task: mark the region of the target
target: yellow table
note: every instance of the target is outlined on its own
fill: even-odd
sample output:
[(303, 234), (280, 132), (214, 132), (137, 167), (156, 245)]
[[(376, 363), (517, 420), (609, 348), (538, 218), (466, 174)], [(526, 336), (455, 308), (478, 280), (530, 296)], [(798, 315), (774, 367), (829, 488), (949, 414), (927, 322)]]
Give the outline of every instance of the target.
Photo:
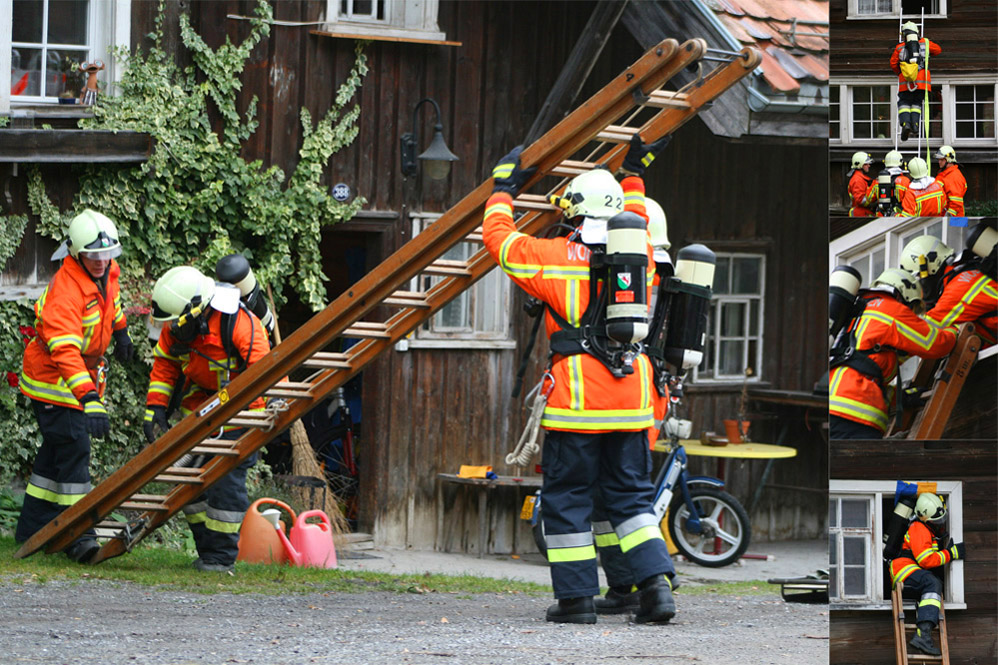
[[(729, 444), (722, 446), (712, 446), (706, 445), (697, 440), (680, 440), (688, 455), (724, 458), (759, 459), (773, 459), (790, 458), (797, 455), (797, 450), (791, 447), (762, 443), (753, 442), (737, 444)], [(663, 444), (656, 443), (655, 451), (666, 452), (668, 448)]]

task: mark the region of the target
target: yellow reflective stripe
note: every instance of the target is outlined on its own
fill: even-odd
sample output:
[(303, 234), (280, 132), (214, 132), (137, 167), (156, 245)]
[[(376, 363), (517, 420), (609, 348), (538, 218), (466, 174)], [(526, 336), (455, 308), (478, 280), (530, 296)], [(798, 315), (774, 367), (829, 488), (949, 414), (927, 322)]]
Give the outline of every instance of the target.
[(896, 585), (898, 581), (902, 581), (916, 571), (920, 570), (919, 566), (912, 564), (907, 565), (895, 574), (892, 579), (892, 584)]
[(942, 608), (941, 603), (939, 600), (931, 598), (926, 598), (921, 600), (918, 604), (919, 608), (927, 606), (934, 606), (938, 608)]
[(990, 278), (983, 274), (974, 285), (964, 295), (959, 302), (939, 323), (943, 326), (952, 324), (964, 310), (966, 305), (971, 304), (982, 292), (992, 297), (998, 297), (998, 292), (989, 286)]
[(513, 209), (511, 203), (504, 201), (499, 201), (487, 207), (484, 215), (485, 219), (495, 213), (504, 212), (511, 217)]
[(576, 354), (569, 357), (568, 361), (569, 365), (569, 400), (570, 408), (574, 411), (579, 411), (583, 409), (584, 405), (584, 382), (582, 370), (582, 354)]
[(526, 264), (512, 263), (508, 261), (508, 253), (511, 246), (514, 241), (520, 238), (528, 238), (525, 234), (518, 232), (513, 232), (504, 240), (500, 248), (499, 257), (499, 266), (509, 275), (522, 278), (532, 278), (541, 270), (542, 266), (535, 264)]
[(101, 317), (101, 313), (99, 309), (90, 314), (84, 315), (82, 318), (82, 322), (83, 326), (91, 326), (95, 325), (99, 322)]
[(70, 506), (81, 500), (87, 493), (77, 494), (61, 494), (50, 490), (44, 489), (33, 484), (29, 483), (25, 490), (26, 494), (41, 500), (65, 506)]
[(629, 192), (625, 193), (624, 200), (625, 206), (639, 204), (643, 206), (645, 197), (642, 192), (638, 191), (639, 192)]
[(205, 516), (204, 522), (206, 527), (210, 530), (223, 533), (238, 533), (242, 522), (227, 522), (218, 520)]
[(50, 352), (54, 351), (58, 347), (70, 345), (82, 350), (83, 344), (83, 337), (75, 335), (68, 334), (53, 337), (48, 340), (47, 345)]
[(648, 375), (648, 368), (646, 364), (649, 361), (645, 355), (640, 355), (637, 360), (638, 373), (641, 387), (641, 399), (640, 403), (642, 408), (647, 408), (651, 406)]
[(650, 540), (664, 540), (660, 527), (648, 525), (632, 532), (620, 539), (620, 545), (621, 551), (625, 553), (641, 544)]
[(615, 532), (608, 533), (595, 535), (595, 543), (597, 547), (602, 548), (610, 547), (619, 545), (620, 541)]
[(512, 173), (516, 165), (513, 161), (509, 163), (498, 164), (493, 170), (493, 178), (508, 178)]
[(931, 555), (940, 553), (937, 546), (934, 546), (925, 550), (919, 554), (915, 556), (915, 561), (921, 565), (922, 561)]
[(596, 558), (596, 551), (593, 545), (566, 548), (548, 548), (548, 561), (552, 563), (561, 562), (571, 562), (588, 560)]
[(581, 320), (582, 313), (580, 292), (581, 292), (579, 283), (575, 281), (568, 281), (566, 284), (566, 300), (565, 305), (566, 317), (566, 321), (573, 326), (578, 326)]
[(637, 430), (646, 429), (652, 426), (654, 422), (653, 408), (622, 410), (577, 410), (547, 407), (542, 417), (541, 426), (556, 428), (568, 428), (572, 430), (589, 431), (598, 431)]
[(588, 280), (590, 274), (590, 270), (588, 266), (569, 265), (544, 265), (542, 278), (547, 279), (582, 280)]
[(156, 393), (163, 394), (168, 396), (172, 395), (172, 387), (169, 383), (154, 381), (152, 381), (149, 386), (148, 393)]
[(83, 371), (78, 373), (71, 376), (67, 382), (67, 386), (71, 389), (76, 387), (86, 382), (92, 380), (88, 371)]
[(31, 397), (44, 401), (53, 402), (72, 406), (79, 407), (79, 402), (71, 391), (65, 384), (64, 380), (61, 377), (56, 385), (34, 380), (22, 372), (19, 385), (23, 391)]
[(188, 514), (185, 515), (188, 523), (190, 524), (205, 523), (207, 520), (206, 512), (203, 511), (198, 513)]
[(154, 349), (153, 354), (154, 358), (157, 358), (169, 360), (180, 363), (181, 358), (169, 354), (161, 349), (161, 348), (158, 344)]
[(851, 415), (859, 419), (864, 422), (871, 423), (881, 430), (886, 430), (888, 422), (887, 414), (883, 411), (872, 406), (855, 400), (839, 396), (832, 396), (829, 400), (829, 410), (833, 413), (839, 413)]
[(891, 317), (880, 312), (864, 312), (861, 318), (866, 317), (883, 323), (888, 326), (894, 325), (897, 330), (902, 336), (916, 344), (922, 348), (927, 350), (931, 348), (939, 332), (937, 328), (929, 325), (927, 334), (922, 334), (907, 324)]

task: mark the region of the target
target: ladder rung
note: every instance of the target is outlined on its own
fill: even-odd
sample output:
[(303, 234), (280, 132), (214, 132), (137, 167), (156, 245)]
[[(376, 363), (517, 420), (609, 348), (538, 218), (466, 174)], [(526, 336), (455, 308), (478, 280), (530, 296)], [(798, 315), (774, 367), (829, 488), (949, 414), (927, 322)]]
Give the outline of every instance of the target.
[(264, 410), (242, 410), (237, 413), (235, 417), (246, 419), (259, 421), (270, 420), (271, 418), (271, 413)]
[(689, 108), (690, 105), (687, 99), (687, 94), (664, 90), (657, 90), (649, 94), (649, 99), (642, 105), (660, 108)]
[(351, 369), (348, 355), (342, 353), (326, 352), (317, 352), (303, 362), (303, 366), (310, 368), (335, 369)]
[(135, 494), (130, 497), (133, 501), (148, 502), (163, 503), (166, 499), (166, 495), (142, 494)]
[[(390, 334), (387, 331), (387, 326), (382, 323), (374, 323), (358, 322), (343, 331), (343, 337), (370, 338), (390, 338)], [(345, 366), (349, 369), (349, 363)]]
[(103, 529), (123, 529), (129, 525), (125, 522), (113, 521), (108, 520), (106, 521), (101, 521), (96, 524), (94, 528)]
[(589, 171), (596, 167), (596, 163), (571, 160), (565, 160), (559, 165), (553, 168), (550, 173), (553, 175), (564, 177), (573, 177)]
[(172, 466), (171, 466), (165, 469), (164, 472), (169, 474), (189, 476), (199, 476), (203, 470), (202, 468)]
[(426, 294), (416, 291), (396, 291), (387, 298), (385, 298), (381, 304), (407, 307), (426, 308), (431, 307), (426, 300)]
[(424, 275), (458, 276), (467, 276), (472, 274), (466, 261), (439, 259), (428, 266), (421, 271)]
[(249, 418), (234, 417), (225, 422), (226, 426), (237, 427), (252, 427), (269, 428), (273, 426), (273, 421), (269, 419)]
[(597, 134), (597, 140), (613, 143), (628, 143), (633, 135), (639, 130), (637, 128), (615, 125), (609, 125), (602, 131)]
[(483, 230), (482, 226), (478, 226), (471, 232), (465, 237), (465, 241), (470, 242), (481, 242), (483, 239)]
[(547, 197), (543, 195), (527, 194), (520, 194), (513, 201), (514, 207), (518, 209), (543, 211), (554, 210), (558, 210), (558, 208), (549, 202)]
[(908, 653), (908, 661), (935, 662), (942, 662), (942, 656), (935, 656), (924, 654), (918, 654)]
[(136, 501), (127, 501), (120, 504), (119, 508), (132, 510), (155, 511), (167, 511), (171, 508), (161, 503), (157, 503)]
[(263, 394), (268, 396), (279, 397), (304, 398), (312, 396), (311, 392), (313, 385), (306, 382), (279, 382), (275, 384)]
[(231, 447), (223, 447), (199, 445), (190, 450), (191, 453), (202, 454), (209, 454), (223, 456), (238, 456), (239, 451)]
[(178, 475), (168, 474), (161, 474), (154, 477), (154, 482), (162, 482), (178, 484), (203, 484), (203, 481), (198, 477)]

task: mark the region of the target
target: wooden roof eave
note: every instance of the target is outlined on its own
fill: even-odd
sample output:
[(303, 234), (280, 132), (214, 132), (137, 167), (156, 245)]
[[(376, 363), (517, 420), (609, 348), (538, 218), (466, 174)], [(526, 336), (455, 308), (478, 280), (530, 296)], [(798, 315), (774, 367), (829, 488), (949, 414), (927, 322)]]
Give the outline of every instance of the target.
[(5, 128), (0, 130), (0, 163), (134, 163), (148, 161), (153, 147), (153, 136), (146, 132), (73, 129), (19, 129)]

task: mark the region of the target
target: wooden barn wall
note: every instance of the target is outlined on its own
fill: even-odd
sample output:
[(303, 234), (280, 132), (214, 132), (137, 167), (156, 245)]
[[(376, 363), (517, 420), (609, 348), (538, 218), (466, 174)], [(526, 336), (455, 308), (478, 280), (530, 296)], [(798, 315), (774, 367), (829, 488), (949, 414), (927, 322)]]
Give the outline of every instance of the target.
[[(996, 659), (995, 617), (998, 610), (998, 509), (994, 500), (998, 490), (995, 475), (998, 460), (994, 441), (958, 441), (939, 443), (896, 441), (871, 446), (869, 442), (836, 441), (832, 447), (830, 464), (831, 478), (866, 480), (963, 480), (964, 540), (968, 551), (964, 571), (966, 610), (947, 610), (947, 619), (951, 662), (970, 665), (994, 663)], [(889, 609), (883, 611), (832, 611), (830, 621), (830, 665), (851, 665), (859, 662), (857, 654), (862, 654), (862, 665), (893, 665), (895, 661), (890, 613)]]
[[(998, 8), (992, 0), (947, 0), (947, 19), (925, 19), (925, 35), (943, 48), (942, 53), (930, 60), (930, 69), (935, 74), (973, 74), (995, 70), (998, 59), (998, 46), (994, 38), (994, 27), (998, 18)], [(847, 0), (833, 0), (830, 4), (830, 37), (833, 56), (830, 63), (831, 77), (890, 73), (890, 56), (898, 37), (898, 18), (879, 20), (847, 20)]]
[[(343, 230), (370, 233), (368, 268), (411, 239), (410, 211), (444, 211), (484, 179), (497, 159), (523, 139), (590, 14), (594, 3), (504, 2), (440, 2), (439, 24), (449, 39), (463, 42), (461, 47), (371, 42), (366, 49), (370, 71), (360, 91), (359, 135), (354, 145), (334, 156), (327, 170), (327, 183), (344, 182), (368, 201), (365, 210), (388, 214), (387, 218), (351, 220)], [(824, 366), (825, 215), (821, 198), (806, 193), (822, 191), (827, 178), (825, 146), (721, 142), (694, 118), (678, 134), (660, 161), (649, 170), (648, 191), (666, 208), (674, 249), (697, 240), (718, 248), (762, 248), (767, 257), (764, 379), (774, 388), (809, 391)], [(449, 488), (444, 533), (436, 534), (436, 473), (455, 472), (461, 463), (492, 464), (499, 473), (510, 472), (501, 461), (519, 436), (523, 410), (509, 395), (520, 350), (414, 350), (386, 353), (364, 371), (363, 434), (361, 444), (361, 530), (374, 530), (378, 543), (476, 551), (477, 504), (471, 491)], [(308, 35), (307, 29), (273, 26), (271, 36), (255, 49), (243, 75), (242, 104), (257, 95), (259, 127), (244, 153), (291, 172), (301, 140), (299, 106), (320, 118), (353, 63), (354, 41)], [(460, 159), (444, 182), (400, 176), (398, 138), (411, 129), (413, 105), (429, 95), (440, 103), (447, 144)], [(761, 495), (756, 523), (783, 537), (820, 534), (824, 503), (805, 491), (769, 489)], [(792, 443), (800, 449), (799, 457), (774, 463), (770, 483), (814, 488), (823, 485), (826, 451), (819, 424), (809, 423)], [(225, 18), (228, 13), (251, 14), (252, 1), (192, 2), (191, 22), (211, 46), (246, 35), (247, 24)], [(641, 55), (637, 42), (619, 25), (577, 99), (585, 99)], [(529, 543), (529, 534), (515, 517), (513, 491), (490, 502), (491, 550), (511, 551), (515, 527), (518, 543)], [(696, 424), (715, 430), (736, 405), (739, 387), (713, 392), (693, 391), (687, 401)], [(325, 6), (321, 0), (275, 2), (275, 19), (316, 21)], [(747, 502), (765, 462), (729, 464), (729, 484)], [(516, 293), (512, 310), (513, 335), (522, 349), (530, 329)], [(419, 113), (421, 149), (429, 139), (434, 114), (427, 104)], [(149, 33), (153, 12), (133, 10), (133, 35)], [(545, 344), (540, 343), (526, 381), (536, 380)], [(322, 245), (336, 244), (338, 230), (331, 229)], [(331, 298), (347, 284), (331, 285)]]

